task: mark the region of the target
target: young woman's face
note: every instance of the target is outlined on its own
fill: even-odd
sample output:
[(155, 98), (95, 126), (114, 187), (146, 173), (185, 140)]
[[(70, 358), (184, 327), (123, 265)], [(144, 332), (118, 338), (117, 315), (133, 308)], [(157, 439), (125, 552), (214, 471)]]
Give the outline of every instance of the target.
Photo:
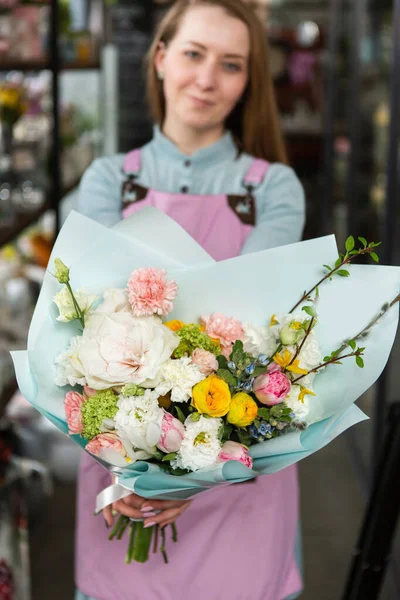
[(156, 57), (156, 68), (164, 79), (164, 91), (166, 102), (166, 117), (170, 125), (177, 124), (201, 131), (211, 130), (223, 126), (224, 122), (244, 93), (248, 79), (248, 66), (250, 50), (250, 36), (246, 25), (241, 21), (228, 15), (221, 7), (201, 6), (187, 10), (175, 37), (166, 48), (160, 48)]

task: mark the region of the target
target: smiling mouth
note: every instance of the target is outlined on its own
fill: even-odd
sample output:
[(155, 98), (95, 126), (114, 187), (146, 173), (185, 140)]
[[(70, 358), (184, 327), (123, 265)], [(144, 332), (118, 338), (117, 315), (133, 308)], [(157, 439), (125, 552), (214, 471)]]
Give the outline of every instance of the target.
[(199, 105), (206, 107), (211, 107), (215, 105), (215, 103), (210, 101), (198, 98), (193, 96), (189, 96), (192, 101)]

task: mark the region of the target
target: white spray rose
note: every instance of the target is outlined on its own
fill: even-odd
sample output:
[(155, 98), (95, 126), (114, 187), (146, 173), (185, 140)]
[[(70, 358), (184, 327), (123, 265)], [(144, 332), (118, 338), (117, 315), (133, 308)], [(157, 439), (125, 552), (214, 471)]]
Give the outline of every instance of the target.
[[(58, 308), (60, 314), (57, 318), (58, 321), (64, 322), (68, 322), (78, 318), (77, 312), (70, 293), (65, 285), (53, 299)], [(93, 294), (87, 293), (85, 289), (81, 289), (74, 292), (75, 299), (79, 307), (84, 315), (87, 315), (91, 310), (98, 297)]]

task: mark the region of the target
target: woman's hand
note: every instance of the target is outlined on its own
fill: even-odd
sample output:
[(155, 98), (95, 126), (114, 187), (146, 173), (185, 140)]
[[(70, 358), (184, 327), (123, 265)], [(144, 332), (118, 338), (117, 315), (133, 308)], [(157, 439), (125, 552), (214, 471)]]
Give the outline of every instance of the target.
[(113, 524), (113, 510), (129, 518), (144, 520), (145, 527), (157, 524), (161, 527), (163, 527), (174, 522), (180, 514), (182, 514), (191, 503), (190, 501), (171, 501), (165, 500), (145, 499), (133, 493), (124, 498), (115, 502), (103, 510), (103, 515), (109, 527)]

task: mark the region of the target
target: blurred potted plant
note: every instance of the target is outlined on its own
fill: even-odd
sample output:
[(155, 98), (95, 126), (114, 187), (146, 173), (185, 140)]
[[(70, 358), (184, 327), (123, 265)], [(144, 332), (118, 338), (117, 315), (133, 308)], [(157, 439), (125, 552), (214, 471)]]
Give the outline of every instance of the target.
[(0, 113), (1, 135), (3, 143), (4, 154), (11, 154), (12, 149), (13, 131), (14, 125), (26, 110), (27, 106), (26, 90), (22, 84), (11, 82), (0, 82)]

